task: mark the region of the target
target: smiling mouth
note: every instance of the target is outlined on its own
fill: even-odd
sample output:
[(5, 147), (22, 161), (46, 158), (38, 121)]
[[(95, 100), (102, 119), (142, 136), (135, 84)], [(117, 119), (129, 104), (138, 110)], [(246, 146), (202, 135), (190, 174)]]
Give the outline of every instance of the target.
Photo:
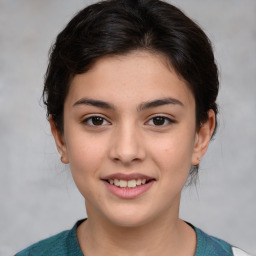
[(130, 189), (138, 187), (142, 185), (144, 185), (150, 182), (151, 181), (153, 181), (153, 179), (133, 179), (129, 180), (115, 179), (107, 179), (105, 181), (112, 185), (116, 186), (117, 187)]

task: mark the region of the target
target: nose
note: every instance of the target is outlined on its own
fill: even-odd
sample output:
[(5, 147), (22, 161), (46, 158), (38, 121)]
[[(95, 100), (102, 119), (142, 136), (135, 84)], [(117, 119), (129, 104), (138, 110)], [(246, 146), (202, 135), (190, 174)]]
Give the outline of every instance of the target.
[(127, 124), (121, 127), (117, 128), (115, 132), (113, 133), (111, 147), (109, 152), (110, 158), (116, 162), (119, 162), (125, 165), (127, 165), (131, 164), (135, 162), (139, 162), (143, 161), (146, 155), (142, 136), (135, 125), (134, 126)]

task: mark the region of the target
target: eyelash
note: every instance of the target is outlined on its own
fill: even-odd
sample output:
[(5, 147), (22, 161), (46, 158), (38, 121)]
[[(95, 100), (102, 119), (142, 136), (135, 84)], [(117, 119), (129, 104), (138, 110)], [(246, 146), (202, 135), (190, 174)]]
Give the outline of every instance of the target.
[(164, 119), (164, 124), (157, 125), (153, 123), (154, 124), (149, 124), (156, 127), (164, 127), (170, 124), (175, 123), (175, 120), (169, 118), (165, 116), (157, 115), (159, 116), (155, 116), (149, 119), (150, 120), (146, 123), (150, 123), (150, 121), (154, 122), (155, 119), (155, 121), (160, 118), (162, 122)]
[[(145, 123), (147, 123), (152, 126), (159, 127), (164, 127), (172, 123), (176, 123), (175, 122), (174, 120), (169, 118), (165, 116), (158, 115), (151, 118)], [(82, 123), (92, 127), (100, 127), (105, 125), (109, 125), (111, 123), (104, 118), (100, 116), (94, 115), (96, 116), (91, 116), (83, 120)], [(99, 120), (95, 120), (93, 121), (98, 121), (103, 122), (98, 125), (92, 123), (94, 118)], [(164, 123), (159, 125), (155, 124), (154, 121), (157, 121), (158, 118), (158, 121), (164, 121)], [(150, 122), (153, 122), (153, 124), (150, 124)]]
[(108, 123), (106, 124), (108, 125), (111, 123), (109, 122), (104, 118), (100, 116), (94, 115), (96, 116), (91, 116), (83, 120), (82, 123), (92, 127), (99, 127), (105, 125), (107, 125), (105, 124), (96, 125), (92, 123), (94, 118), (95, 120), (96, 118), (101, 120), (104, 124), (104, 122)]

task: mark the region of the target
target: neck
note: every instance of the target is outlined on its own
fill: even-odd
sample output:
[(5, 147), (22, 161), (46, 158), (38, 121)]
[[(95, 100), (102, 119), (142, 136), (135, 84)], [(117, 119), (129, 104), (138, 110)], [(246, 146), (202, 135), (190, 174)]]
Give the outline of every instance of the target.
[(165, 214), (168, 216), (163, 216), (140, 226), (132, 227), (121, 227), (116, 225), (105, 219), (100, 218), (97, 214), (88, 212), (88, 219), (79, 226), (77, 233), (80, 245), (84, 255), (89, 256), (94, 255), (99, 256), (108, 254), (113, 256), (118, 255), (127, 256), (125, 255), (143, 256), (160, 255), (165, 256), (176, 255), (194, 255), (196, 244), (196, 236), (194, 230), (184, 222), (178, 218), (178, 214), (173, 215), (169, 212)]

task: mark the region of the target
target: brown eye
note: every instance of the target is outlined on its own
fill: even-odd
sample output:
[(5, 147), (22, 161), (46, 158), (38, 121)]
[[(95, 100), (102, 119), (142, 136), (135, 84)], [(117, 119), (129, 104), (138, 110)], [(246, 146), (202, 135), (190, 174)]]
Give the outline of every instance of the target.
[(153, 118), (153, 124), (157, 126), (160, 126), (165, 124), (166, 118), (162, 117), (158, 116), (160, 117), (157, 117)]
[(98, 125), (102, 125), (104, 120), (102, 117), (94, 116), (96, 117), (92, 117), (91, 120), (93, 121), (91, 121), (93, 125), (97, 126)]
[(86, 118), (83, 122), (83, 123), (89, 126), (102, 126), (107, 125), (110, 123), (107, 120), (100, 116), (92, 116), (88, 118)]
[(167, 117), (163, 116), (156, 116), (152, 118), (148, 121), (148, 123), (149, 125), (154, 126), (164, 126), (168, 125), (172, 123), (175, 123), (175, 121)]

